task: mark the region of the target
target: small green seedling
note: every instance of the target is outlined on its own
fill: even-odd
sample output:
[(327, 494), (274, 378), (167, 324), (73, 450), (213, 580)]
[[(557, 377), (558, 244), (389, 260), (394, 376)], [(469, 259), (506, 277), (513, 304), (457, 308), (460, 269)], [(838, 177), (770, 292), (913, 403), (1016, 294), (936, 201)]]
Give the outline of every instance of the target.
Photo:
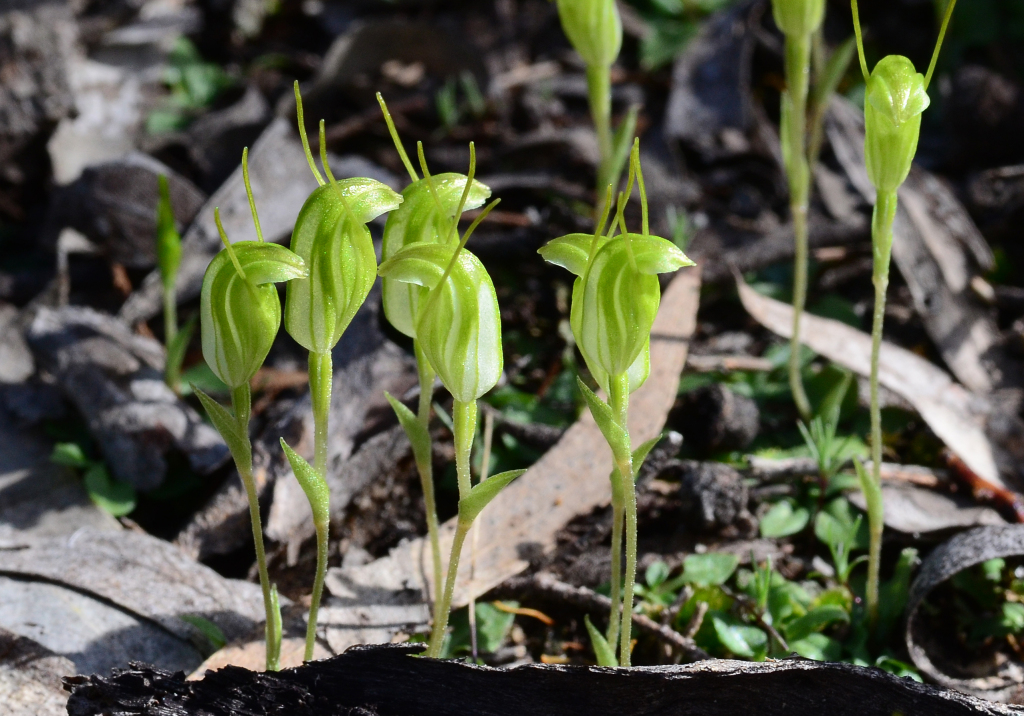
[(882, 515), (880, 476), (882, 457), (882, 437), (878, 382), (880, 352), (893, 237), (893, 225), (897, 208), (897, 191), (909, 174), (918, 144), (922, 114), (931, 102), (927, 92), (956, 0), (949, 2), (926, 76), (920, 75), (907, 57), (892, 55), (883, 58), (869, 74), (864, 52), (857, 0), (851, 0), (860, 67), (867, 86), (865, 98), (865, 163), (869, 178), (877, 192), (872, 221), (874, 305), (872, 332), (870, 391), (872, 470), (870, 476), (859, 463), (857, 468), (867, 500), (871, 539), (866, 599), (870, 623), (876, 623), (878, 612), (879, 570), (881, 557)]
[[(585, 63), (590, 108), (597, 135), (600, 157), (596, 184), (600, 198), (605, 186), (617, 187), (629, 150), (629, 140), (636, 130), (637, 108), (632, 108), (614, 135), (611, 128), (611, 67), (619, 55), (622, 42), (622, 26), (615, 0), (557, 0), (560, 21), (564, 32)], [(604, 207), (599, 204), (596, 213), (599, 217)]]
[[(211, 262), (205, 273), (201, 293), (201, 332), (204, 357), (212, 370), (231, 390), (232, 408), (230, 412), (198, 388), (193, 389), (228, 446), (247, 493), (259, 573), (266, 612), (267, 670), (278, 670), (281, 633), (276, 589), (270, 584), (263, 539), (258, 496), (252, 470), (252, 452), (248, 429), (251, 410), (250, 381), (262, 365), (279, 330), (282, 314), (280, 300), (275, 283), (308, 277), (308, 270), (301, 257), (280, 245), (264, 243), (251, 190), (248, 194), (259, 241), (230, 242), (222, 226), (218, 209), (214, 209), (214, 217), (224, 248)], [(247, 176), (247, 155), (243, 153), (243, 172)]]
[(50, 458), (53, 463), (80, 470), (83, 478), (83, 483), (87, 493), (94, 504), (114, 517), (120, 517), (130, 514), (135, 508), (137, 503), (135, 490), (131, 485), (117, 480), (111, 476), (103, 460), (94, 460), (87, 456), (81, 445), (74, 442), (56, 443)]
[[(309, 270), (309, 276), (289, 281), (284, 316), (286, 331), (308, 351), (308, 371), (314, 422), (314, 456), (313, 467), (290, 449), (286, 451), (295, 475), (310, 501), (317, 533), (317, 565), (306, 638), (305, 659), (310, 660), (313, 654), (317, 616), (327, 567), (329, 521), (318, 516), (329, 512), (327, 488), (328, 425), (332, 391), (332, 350), (365, 300), (376, 278), (377, 264), (372, 240), (366, 223), (400, 205), (404, 199), (381, 182), (363, 177), (337, 181), (332, 174), (327, 158), (324, 122), (320, 122), (320, 153), (326, 181), (317, 169), (306, 135), (301, 95), (297, 80), (294, 85), (299, 133), (309, 166), (319, 186), (307, 199), (299, 213), (292, 233), (291, 250), (303, 259)], [(242, 173), (252, 202), (247, 170)]]
[[(422, 355), (454, 398), (453, 425), (459, 495), (458, 518), (441, 599), (435, 606), (434, 621), (427, 655), (436, 658), (441, 654), (463, 545), (477, 515), (507, 484), (526, 471), (514, 470), (499, 474), (473, 486), (470, 471), (472, 446), (476, 432), (477, 400), (497, 384), (503, 367), (500, 315), (493, 283), (479, 259), (464, 247), (478, 225), (497, 204), (498, 200), (491, 202), (458, 239), (457, 222), (473, 189), (476, 160), (474, 146), (471, 142), (469, 171), (445, 239), (441, 242), (419, 241), (405, 245), (380, 264), (379, 273), (383, 277), (424, 287), (428, 292), (416, 299), (413, 330)], [(433, 179), (427, 172), (421, 148), (420, 157), (429, 196), (434, 194)]]
[[(406, 152), (382, 96), (378, 93), (377, 97), (395, 146), (412, 182), (402, 193), (402, 205), (389, 214), (384, 231), (381, 256), (385, 262), (409, 246), (420, 243), (444, 245), (449, 239), (463, 210), (480, 208), (492, 193), (488, 187), (461, 174), (453, 173), (429, 175), (421, 144), (419, 151), (424, 177), (420, 178)], [(436, 373), (424, 352), (416, 334), (416, 320), (420, 302), (430, 292), (426, 287), (385, 276), (382, 282), (383, 306), (386, 318), (397, 330), (412, 339), (419, 377), (419, 405), (416, 414), (391, 396), (387, 396), (412, 445), (425, 502), (427, 527), (432, 556), (435, 609), (440, 605), (443, 595), (442, 563), (432, 469), (432, 449), (429, 431), (432, 398)]]
[(166, 175), (160, 175), (158, 179), (159, 197), (157, 208), (157, 256), (163, 291), (165, 348), (166, 352), (165, 373), (165, 382), (174, 392), (179, 392), (181, 366), (195, 327), (195, 319), (190, 320), (179, 332), (177, 317), (176, 282), (182, 254), (181, 238), (176, 226), (175, 219), (170, 201), (169, 185)]
[[(606, 236), (604, 230), (610, 207), (610, 186), (600, 221), (594, 235), (572, 234), (552, 240), (539, 251), (546, 261), (562, 266), (576, 275), (569, 318), (573, 336), (594, 378), (609, 397), (608, 404), (598, 397), (580, 380), (580, 388), (613, 453), (615, 469), (612, 474), (613, 533), (612, 538), (612, 609), (608, 641), (613, 644), (619, 636), (621, 665), (629, 666), (632, 605), (636, 566), (636, 511), (635, 476), (654, 440), (632, 452), (627, 426), (628, 398), (648, 378), (650, 334), (660, 301), (659, 275), (693, 264), (673, 242), (650, 235), (646, 192), (639, 160), (639, 140), (633, 146), (626, 192), (619, 194), (616, 219)], [(639, 188), (642, 213), (642, 234), (628, 233), (623, 212), (635, 180)], [(621, 540), (624, 531), (626, 543), (625, 583), (621, 600), (618, 592)]]

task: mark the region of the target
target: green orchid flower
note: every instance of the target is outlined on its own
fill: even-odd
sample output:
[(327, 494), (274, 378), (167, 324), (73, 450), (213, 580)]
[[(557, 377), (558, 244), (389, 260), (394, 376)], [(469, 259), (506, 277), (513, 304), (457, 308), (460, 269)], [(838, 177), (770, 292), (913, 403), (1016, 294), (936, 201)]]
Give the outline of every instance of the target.
[[(604, 662), (614, 657), (614, 644), (619, 640), (619, 664), (630, 665), (631, 606), (636, 566), (636, 509), (635, 476), (653, 442), (631, 452), (627, 423), (629, 395), (643, 384), (649, 373), (650, 334), (660, 301), (660, 285), (656, 274), (671, 272), (694, 263), (672, 242), (650, 234), (646, 192), (639, 160), (639, 141), (634, 140), (627, 189), (619, 195), (615, 222), (607, 235), (603, 234), (610, 206), (611, 186), (607, 191), (604, 211), (594, 235), (573, 234), (552, 240), (539, 251), (546, 261), (562, 266), (576, 275), (570, 312), (570, 326), (579, 349), (593, 377), (610, 398), (607, 404), (580, 381), (580, 388), (613, 453), (614, 469), (611, 475), (613, 516), (612, 547), (612, 610), (607, 638), (600, 642)], [(623, 214), (627, 196), (631, 195), (634, 179), (639, 186), (642, 214), (642, 233), (628, 232)], [(620, 596), (622, 534), (626, 540), (625, 586)]]
[(869, 73), (864, 52), (857, 0), (850, 0), (860, 64), (866, 85), (865, 108), (865, 163), (868, 175), (877, 192), (872, 221), (873, 269), (872, 281), (875, 289), (875, 302), (873, 314), (870, 395), (872, 467), (870, 475), (858, 464), (858, 471), (869, 506), (868, 515), (870, 537), (866, 602), (870, 623), (877, 623), (883, 517), (880, 483), (882, 437), (878, 379), (880, 353), (893, 238), (893, 226), (898, 204), (898, 190), (909, 174), (918, 144), (922, 114), (931, 103), (927, 92), (956, 0), (949, 1), (926, 76), (918, 73), (910, 60), (901, 56), (886, 56)]
[(203, 354), (211, 369), (231, 389), (232, 411), (228, 410), (193, 385), (193, 389), (213, 423), (227, 443), (246, 491), (266, 615), (266, 669), (279, 669), (281, 635), (281, 617), (276, 587), (270, 583), (263, 539), (258, 494), (253, 474), (251, 444), (248, 431), (251, 408), (250, 381), (262, 365), (278, 333), (282, 316), (280, 300), (275, 283), (305, 278), (308, 272), (303, 258), (284, 247), (264, 242), (249, 182), (246, 149), (242, 161), (243, 173), (258, 240), (231, 243), (223, 229), (218, 208), (214, 210), (214, 217), (224, 248), (211, 262), (205, 273), (202, 287), (200, 311)]

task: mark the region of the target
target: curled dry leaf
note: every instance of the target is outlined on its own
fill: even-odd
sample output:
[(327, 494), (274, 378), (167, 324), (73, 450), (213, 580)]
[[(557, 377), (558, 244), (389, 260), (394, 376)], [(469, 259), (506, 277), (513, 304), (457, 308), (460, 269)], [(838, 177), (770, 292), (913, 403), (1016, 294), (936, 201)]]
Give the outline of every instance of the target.
[[(929, 636), (920, 628), (918, 610), (922, 602), (933, 589), (959, 572), (992, 559), (1024, 556), (1024, 525), (982, 526), (957, 535), (934, 550), (924, 561), (915, 580), (911, 586), (907, 603), (905, 639), (909, 654), (917, 668), (943, 686), (997, 701), (1005, 701), (1019, 691), (1024, 683), (1024, 670), (1017, 661), (1009, 661), (999, 666), (997, 672), (989, 676), (973, 678), (955, 678), (946, 673), (936, 664), (938, 652), (931, 652), (934, 647)], [(962, 661), (963, 654), (951, 655), (956, 662)]]
[[(907, 400), (938, 437), (975, 472), (984, 479), (1002, 488), (1006, 487), (997, 469), (992, 447), (983, 428), (987, 410), (987, 402), (972, 394), (938, 367), (910, 351), (888, 343), (883, 343), (880, 358), (879, 383)], [(817, 353), (861, 376), (870, 373), (871, 339), (869, 335), (838, 321), (807, 314), (802, 321), (802, 342)], [(749, 314), (762, 325), (782, 337), (789, 338), (792, 331), (792, 308), (788, 305), (759, 294), (737, 276), (737, 285), (741, 301)]]

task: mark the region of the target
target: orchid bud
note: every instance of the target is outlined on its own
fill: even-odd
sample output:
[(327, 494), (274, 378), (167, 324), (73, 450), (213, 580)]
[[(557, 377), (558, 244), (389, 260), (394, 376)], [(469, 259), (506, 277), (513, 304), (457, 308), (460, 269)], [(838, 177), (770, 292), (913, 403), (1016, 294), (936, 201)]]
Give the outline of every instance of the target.
[(399, 206), (403, 198), (385, 185), (372, 179), (356, 178), (327, 184), (315, 190), (300, 210), (292, 236), (291, 250), (304, 260), (309, 270), (308, 278), (291, 281), (288, 286), (285, 310), (285, 325), (288, 332), (300, 345), (312, 352), (326, 352), (336, 344), (367, 296), (376, 277), (376, 257), (371, 237), (365, 223)]
[(772, 0), (773, 16), (777, 25), (784, 35), (798, 37), (807, 37), (815, 33), (823, 21), (825, 5), (824, 0)]
[[(387, 260), (409, 245), (422, 242), (437, 243), (446, 241), (468, 177), (455, 173), (447, 173), (416, 180), (402, 192), (403, 204), (389, 215), (383, 234), (382, 259)], [(415, 320), (419, 299), (427, 293), (425, 288), (386, 277), (383, 281), (383, 304), (385, 315), (394, 327), (407, 336), (415, 337)], [(474, 209), (482, 206), (492, 192), (486, 186), (474, 180), (467, 195), (465, 209)]]
[(918, 73), (910, 60), (902, 56), (890, 55), (881, 60), (868, 78), (864, 109), (865, 117), (865, 165), (872, 184), (881, 192), (895, 191), (907, 179), (918, 144), (922, 114), (930, 103), (922, 74)]
[(245, 385), (262, 365), (278, 332), (281, 319), (281, 306), (275, 283), (308, 276), (305, 264), (298, 255), (280, 245), (251, 241), (243, 241), (225, 247), (213, 260), (205, 272), (201, 295), (201, 326), (203, 355), (213, 372), (232, 389)]
[(582, 57), (585, 63), (591, 67), (609, 67), (614, 63), (620, 51), (622, 40), (622, 26), (615, 0), (557, 0), (558, 11), (563, 30), (573, 46)]

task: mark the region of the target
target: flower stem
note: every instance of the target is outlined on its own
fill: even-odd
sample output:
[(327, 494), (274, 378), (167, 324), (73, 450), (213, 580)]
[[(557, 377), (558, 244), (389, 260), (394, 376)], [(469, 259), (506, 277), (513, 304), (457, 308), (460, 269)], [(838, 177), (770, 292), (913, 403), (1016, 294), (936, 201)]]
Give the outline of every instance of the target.
[[(235, 461), (247, 495), (261, 587), (263, 594), (266, 616), (266, 671), (277, 671), (279, 667), (277, 653), (279, 649), (280, 636), (276, 628), (276, 615), (274, 610), (263, 539), (258, 495), (252, 472), (251, 447), (248, 457), (235, 455)], [(232, 390), (232, 406), (235, 417), (243, 434), (247, 435), (251, 408), (251, 393), (248, 383)]]
[[(880, 472), (882, 457), (882, 436), (879, 397), (879, 362), (893, 235), (893, 226), (897, 205), (896, 191), (886, 192), (879, 191), (872, 219), (873, 267), (873, 282), (875, 289), (875, 302), (873, 314), (870, 383), (870, 406), (872, 463), (871, 478), (876, 487), (880, 485)], [(868, 574), (865, 596), (870, 625), (876, 624), (878, 613), (878, 598), (882, 535), (884, 526), (882, 510), (869, 510), (869, 532), (870, 536)]]
[(611, 476), (612, 484), (612, 523), (611, 546), (611, 578), (610, 587), (611, 609), (606, 639), (613, 649), (618, 639), (621, 619), (622, 557), (624, 505), (622, 481), (617, 467)]
[[(314, 469), (326, 484), (327, 478), (328, 434), (333, 372), (332, 355), (330, 351), (319, 353), (310, 352), (308, 368), (314, 421)], [(327, 567), (329, 542), (329, 521), (316, 523), (317, 555), (317, 563), (307, 628), (304, 661), (312, 660), (315, 643), (318, 609), (322, 596)]]
[(611, 87), (610, 68), (603, 66), (588, 66), (586, 72), (590, 110), (595, 127), (600, 155), (600, 161), (597, 174), (597, 197), (599, 204), (596, 208), (595, 216), (601, 216), (606, 186), (618, 177), (610, 177), (614, 160), (613, 155), (614, 151), (611, 127)]
[[(623, 519), (626, 546), (625, 555), (626, 560), (624, 573), (625, 579), (620, 607), (616, 594), (619, 578), (614, 575), (613, 588), (612, 619), (620, 619), (620, 626), (616, 631), (620, 641), (619, 665), (630, 666), (630, 650), (633, 594), (635, 578), (637, 551), (636, 499), (631, 460), (616, 465), (618, 486), (613, 479), (613, 521), (613, 566), (620, 558), (618, 553), (621, 547), (623, 529), (620, 525)], [(616, 420), (628, 434), (629, 379), (627, 373), (609, 378), (609, 403)], [(619, 525), (619, 538), (616, 543), (615, 529)], [(613, 643), (614, 636), (610, 636), (609, 643)]]
[(633, 606), (633, 598), (637, 559), (637, 505), (634, 478), (631, 476), (625, 480), (625, 527), (626, 549), (625, 578), (622, 613), (622, 623), (620, 639), (620, 654), (619, 658), (620, 666), (629, 667), (631, 663), (631, 630)]
[[(466, 402), (455, 400), (453, 407), (453, 417), (456, 466), (460, 501), (468, 497), (472, 489), (470, 469), (471, 452), (476, 430), (477, 414), (477, 405), (475, 400)], [(466, 537), (472, 525), (472, 521), (459, 518), (450, 556), (445, 582), (444, 592), (435, 612), (436, 617), (433, 626), (427, 656), (438, 658), (441, 652), (449, 619), (449, 615), (461, 553)]]
[(450, 606), (452, 601), (460, 557), (465, 540), (470, 530), (472, 523), (459, 520), (457, 524), (446, 576), (444, 590), (441, 602), (443, 608), (440, 611), (440, 621), (435, 621), (426, 655), (431, 658), (439, 658), (440, 656), (448, 623)]
[(787, 36), (785, 40), (785, 62), (787, 89), (782, 98), (785, 121), (784, 160), (789, 181), (791, 211), (794, 230), (795, 250), (793, 292), (793, 323), (789, 364), (789, 379), (794, 401), (803, 419), (807, 422), (811, 417), (811, 407), (802, 383), (800, 360), (800, 322), (806, 300), (808, 265), (808, 241), (807, 220), (810, 174), (806, 151), (806, 116), (811, 54), (811, 36), (797, 37)]
[(317, 555), (316, 572), (312, 595), (307, 628), (304, 661), (312, 661), (315, 643), (318, 609), (321, 601), (328, 562), (328, 548), (329, 522), (316, 524)]
[(314, 469), (325, 481), (327, 476), (328, 438), (328, 426), (332, 389), (332, 356), (330, 351), (318, 352), (309, 352), (308, 369), (314, 425)]
[[(432, 462), (429, 455), (421, 464), (418, 460), (417, 466), (424, 498), (428, 536), (431, 548), (434, 591), (433, 597), (434, 607), (434, 622), (438, 621), (436, 611), (439, 607), (443, 591), (441, 552), (439, 536), (439, 528), (432, 472)], [(420, 393), (417, 417), (428, 435), (435, 373), (418, 341), (414, 340), (414, 347), (417, 363)]]

